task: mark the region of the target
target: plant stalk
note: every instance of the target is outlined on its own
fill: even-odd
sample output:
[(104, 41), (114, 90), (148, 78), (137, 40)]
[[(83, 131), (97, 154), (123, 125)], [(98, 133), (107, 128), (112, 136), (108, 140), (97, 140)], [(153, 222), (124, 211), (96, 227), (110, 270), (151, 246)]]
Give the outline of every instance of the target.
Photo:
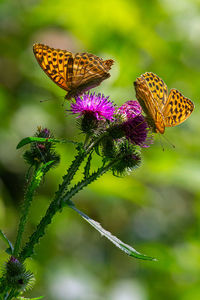
[[(57, 198), (59, 193), (61, 196), (60, 189), (56, 194), (57, 196), (51, 203), (45, 215), (37, 227), (36, 231), (34, 232), (30, 238), (28, 243), (25, 246), (19, 255), (20, 260), (23, 261), (32, 255), (34, 250), (35, 245), (39, 242), (39, 240), (45, 233), (47, 226), (51, 223), (52, 219), (57, 212), (61, 209), (68, 204), (69, 201), (72, 197), (86, 186), (95, 180), (106, 172), (116, 163), (118, 159), (116, 159), (116, 158), (112, 161), (106, 166), (100, 168), (95, 172), (87, 178), (82, 180), (68, 191), (65, 195), (60, 198)], [(59, 200), (59, 204), (58, 206), (58, 202)]]
[(34, 193), (36, 189), (39, 185), (41, 181), (44, 174), (44, 171), (41, 166), (40, 168), (35, 170), (34, 174), (31, 181), (29, 183), (27, 187), (26, 192), (24, 198), (24, 202), (22, 208), (20, 222), (19, 224), (17, 236), (14, 248), (13, 256), (17, 257), (19, 251), (22, 238), (22, 235), (24, 231), (24, 228), (28, 218), (30, 208), (33, 198)]

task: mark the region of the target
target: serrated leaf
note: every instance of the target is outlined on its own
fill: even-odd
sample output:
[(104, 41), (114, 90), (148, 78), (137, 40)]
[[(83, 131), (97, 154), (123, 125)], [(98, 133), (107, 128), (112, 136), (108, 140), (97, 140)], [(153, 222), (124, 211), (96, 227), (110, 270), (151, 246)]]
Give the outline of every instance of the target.
[(76, 208), (75, 205), (70, 202), (68, 204), (69, 208), (70, 207), (74, 210), (86, 221), (93, 227), (103, 236), (104, 236), (109, 240), (117, 247), (128, 255), (136, 258), (144, 260), (156, 261), (158, 260), (154, 258), (140, 253), (135, 249), (127, 244), (126, 244), (120, 240), (115, 236), (114, 236), (108, 231), (103, 228), (99, 223), (92, 219), (81, 211)]
[(0, 237), (5, 243), (8, 247), (6, 250), (6, 251), (8, 254), (12, 254), (14, 249), (12, 244), (6, 236), (2, 231), (1, 229), (0, 232)]
[(30, 143), (37, 142), (45, 142), (62, 143), (72, 143), (76, 145), (80, 143), (68, 140), (63, 140), (51, 138), (32, 137), (27, 137), (23, 139), (18, 143), (18, 144), (16, 148), (19, 149), (24, 146)]
[(92, 156), (92, 152), (91, 152), (88, 157), (88, 159), (85, 166), (84, 171), (84, 178), (87, 178), (89, 176), (91, 164)]
[(99, 144), (96, 144), (94, 147), (95, 151), (97, 155), (101, 156), (101, 154), (99, 150)]

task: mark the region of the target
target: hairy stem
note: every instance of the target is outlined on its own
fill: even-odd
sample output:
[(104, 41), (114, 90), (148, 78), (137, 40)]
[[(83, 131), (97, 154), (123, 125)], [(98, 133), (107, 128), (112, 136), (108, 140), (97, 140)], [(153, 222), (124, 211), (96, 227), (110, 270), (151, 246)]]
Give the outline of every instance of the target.
[(61, 185), (59, 185), (59, 188), (57, 192), (56, 193), (56, 197), (54, 198), (59, 198), (61, 194), (65, 191), (73, 178), (75, 174), (79, 168), (81, 164), (87, 155), (87, 152), (83, 150), (84, 151), (80, 151), (79, 149), (79, 152), (77, 156), (75, 158), (71, 164), (71, 165), (68, 170), (66, 175), (63, 176), (63, 181)]
[(94, 181), (108, 171), (118, 160), (118, 158), (114, 158), (110, 163), (105, 166), (100, 168), (95, 172), (88, 177), (83, 179), (82, 181), (78, 182), (75, 186), (70, 189), (70, 191), (65, 194), (61, 200), (62, 207), (66, 206), (67, 205), (69, 200), (77, 193), (85, 187)]
[(34, 250), (34, 246), (30, 246), (33, 245), (37, 244), (40, 238), (45, 234), (45, 230), (48, 225), (49, 224), (50, 224), (53, 217), (56, 213), (61, 208), (60, 203), (60, 198), (61, 200), (63, 194), (67, 188), (81, 164), (87, 154), (85, 150), (79, 150), (78, 154), (75, 158), (68, 170), (67, 175), (63, 176), (63, 180), (62, 184), (59, 185), (59, 189), (58, 190), (55, 194), (54, 200), (51, 203), (40, 223), (38, 225), (35, 232), (32, 234), (29, 240), (29, 244), (28, 242), (25, 247), (21, 252), (19, 256), (21, 260), (24, 260), (32, 255)]
[(56, 196), (57, 198), (64, 193), (69, 185), (75, 174), (79, 168), (81, 164), (86, 157), (100, 140), (108, 133), (103, 133), (103, 134), (91, 142), (91, 144), (87, 145), (87, 143), (89, 139), (89, 137), (86, 137), (86, 140), (83, 149), (79, 149), (79, 153), (78, 154), (75, 158), (68, 170), (67, 174), (64, 176), (63, 177), (63, 182), (59, 187), (58, 191), (56, 192)]
[(32, 178), (32, 179), (28, 185), (28, 186), (25, 193), (24, 202), (22, 208), (20, 222), (19, 224), (17, 236), (14, 248), (14, 253), (12, 254), (16, 257), (17, 257), (19, 250), (23, 232), (24, 232), (24, 228), (28, 218), (30, 208), (33, 198), (34, 193), (36, 189), (39, 185), (41, 181), (44, 174), (44, 170), (43, 167), (38, 168), (40, 169), (36, 169)]
[[(90, 176), (88, 178), (84, 179), (78, 183), (73, 187), (63, 196), (59, 199), (55, 198), (53, 202), (50, 205), (44, 217), (43, 217), (36, 230), (32, 235), (29, 240), (29, 241), (21, 252), (19, 256), (19, 258), (23, 261), (27, 258), (31, 256), (33, 253), (35, 245), (39, 242), (39, 240), (45, 233), (45, 231), (47, 227), (51, 222), (54, 215), (62, 208), (67, 205), (69, 201), (72, 197), (86, 186), (95, 180), (109, 170), (117, 160), (118, 159), (114, 159), (113, 161), (108, 164), (108, 165), (98, 169), (97, 172), (95, 172)], [(58, 199), (59, 201), (59, 206), (58, 203)]]

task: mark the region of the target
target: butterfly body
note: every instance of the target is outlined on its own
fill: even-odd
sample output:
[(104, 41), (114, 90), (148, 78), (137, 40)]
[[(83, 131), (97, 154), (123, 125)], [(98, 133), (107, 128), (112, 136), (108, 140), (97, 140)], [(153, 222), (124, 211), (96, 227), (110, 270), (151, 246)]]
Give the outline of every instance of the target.
[(151, 72), (147, 72), (136, 79), (134, 83), (135, 88), (136, 92), (136, 96), (147, 117), (147, 121), (153, 132), (159, 132), (163, 134), (165, 130), (165, 127), (172, 127), (182, 123), (187, 119), (194, 109), (194, 105), (191, 100), (183, 96), (179, 91), (175, 89), (171, 89), (168, 95), (167, 85), (158, 76)]
[(69, 100), (80, 95), (86, 91), (90, 89), (99, 85), (104, 80), (110, 77), (109, 71), (111, 67), (114, 62), (112, 59), (107, 60), (103, 60), (95, 55), (88, 53), (76, 53), (75, 55), (68, 51), (59, 49), (50, 48), (49, 46), (41, 44), (35, 44), (33, 47), (33, 51), (38, 62), (41, 67), (50, 78), (60, 87), (68, 92), (65, 98)]

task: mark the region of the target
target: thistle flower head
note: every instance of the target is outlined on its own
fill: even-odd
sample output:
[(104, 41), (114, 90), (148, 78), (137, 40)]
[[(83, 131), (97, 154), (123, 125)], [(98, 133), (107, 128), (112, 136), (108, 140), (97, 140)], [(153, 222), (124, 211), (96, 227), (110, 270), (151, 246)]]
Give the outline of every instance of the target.
[(81, 96), (76, 98), (76, 102), (71, 104), (71, 112), (74, 114), (79, 114), (79, 117), (89, 114), (90, 116), (93, 115), (97, 120), (101, 120), (105, 119), (110, 121), (113, 119), (113, 115), (115, 110), (114, 106), (112, 102), (107, 99), (110, 97), (105, 97), (104, 95), (99, 93), (98, 95), (90, 93), (86, 93)]
[(130, 101), (125, 102), (122, 106), (118, 108), (117, 113), (117, 114), (121, 115), (122, 119), (125, 121), (126, 121), (135, 117), (142, 114), (142, 109), (138, 101), (132, 100), (128, 100)]
[(137, 145), (141, 147), (148, 147), (151, 142), (151, 140), (149, 137), (149, 130), (148, 125), (144, 117), (141, 113), (142, 109), (139, 103), (136, 101), (131, 100), (125, 103), (120, 107), (119, 108), (117, 112), (118, 114), (122, 115), (122, 119), (124, 120), (121, 127), (123, 130), (127, 139), (128, 139), (130, 143)]
[(123, 124), (123, 129), (125, 133), (126, 138), (133, 144), (138, 145), (141, 147), (148, 147), (149, 145), (149, 143), (147, 143), (148, 131), (148, 125), (143, 116), (141, 114), (140, 116), (136, 116), (135, 118), (130, 119)]

